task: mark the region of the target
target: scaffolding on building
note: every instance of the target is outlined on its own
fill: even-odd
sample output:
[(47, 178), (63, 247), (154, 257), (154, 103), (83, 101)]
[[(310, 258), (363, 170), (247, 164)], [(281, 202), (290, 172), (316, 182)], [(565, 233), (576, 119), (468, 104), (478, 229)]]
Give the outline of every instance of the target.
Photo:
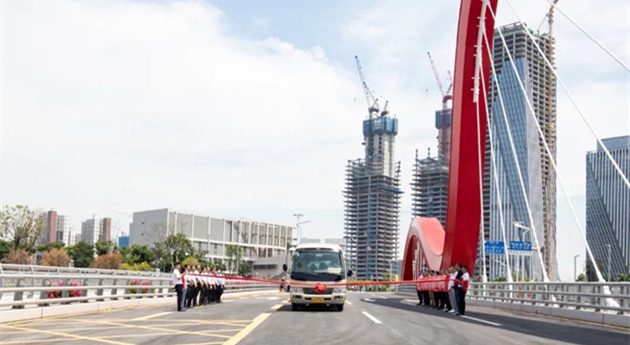
[(449, 166), (448, 161), (435, 157), (430, 157), (430, 151), (425, 159), (419, 159), (416, 150), (416, 155), (411, 185), (412, 193), (412, 212), (413, 216), (418, 217), (437, 218), (445, 229), (446, 222), (448, 199)]
[(390, 176), (383, 174), (385, 163), (381, 160), (367, 162), (363, 159), (349, 160), (346, 170), (346, 183), (344, 192), (346, 213), (345, 218), (345, 233), (347, 257), (350, 268), (354, 270), (357, 279), (374, 280), (381, 280), (385, 274), (390, 273), (390, 263), (397, 258), (399, 235), (399, 215), (401, 195), (400, 184), (400, 161), (394, 165), (394, 174)]

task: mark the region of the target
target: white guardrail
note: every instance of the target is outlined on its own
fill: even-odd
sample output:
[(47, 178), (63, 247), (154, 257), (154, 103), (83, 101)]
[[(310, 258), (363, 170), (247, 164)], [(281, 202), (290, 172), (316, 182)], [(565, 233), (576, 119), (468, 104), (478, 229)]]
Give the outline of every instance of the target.
[[(526, 283), (489, 282), (485, 283), (476, 282), (471, 284), (466, 296), (467, 300), (495, 302), (566, 309), (608, 313), (624, 315), (630, 315), (630, 282), (612, 282), (608, 283), (590, 282), (550, 282), (544, 283), (540, 282)], [(416, 296), (415, 286), (411, 284), (404, 284), (399, 287), (399, 294)], [(605, 293), (606, 287), (610, 288), (610, 294)], [(617, 303), (609, 303), (611, 298)]]
[[(87, 303), (94, 301), (147, 298), (163, 298), (175, 296), (170, 273), (79, 268), (0, 264), (0, 311), (11, 309), (22, 309), (32, 307), (45, 307), (58, 304), (70, 304), (74, 302)], [(278, 287), (272, 284), (226, 279), (224, 293), (263, 291)]]

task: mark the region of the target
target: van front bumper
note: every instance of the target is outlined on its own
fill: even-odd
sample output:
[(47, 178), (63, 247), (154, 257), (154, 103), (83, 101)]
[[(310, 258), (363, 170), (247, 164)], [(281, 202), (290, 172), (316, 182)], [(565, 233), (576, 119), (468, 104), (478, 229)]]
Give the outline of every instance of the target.
[(292, 290), (290, 299), (292, 304), (309, 305), (323, 304), (326, 305), (335, 305), (344, 304), (346, 298), (345, 293), (331, 294), (319, 294), (313, 295), (309, 294), (305, 294), (301, 292), (293, 292)]

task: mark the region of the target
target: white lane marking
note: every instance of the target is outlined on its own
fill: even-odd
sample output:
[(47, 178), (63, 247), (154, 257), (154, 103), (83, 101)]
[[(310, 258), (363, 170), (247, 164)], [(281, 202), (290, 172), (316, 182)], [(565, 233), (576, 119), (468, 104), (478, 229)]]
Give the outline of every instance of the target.
[(374, 317), (374, 316), (371, 315), (365, 311), (363, 311), (362, 314), (363, 314), (367, 317), (372, 321), (377, 324), (382, 324), (382, 322)]
[(496, 323), (480, 319), (464, 315), (461, 315), (460, 317), (468, 319), (475, 321), (476, 321), (488, 324), (495, 326), (501, 326), (501, 324)]
[(351, 305), (353, 304), (349, 301), (344, 302), (348, 304)]
[(375, 302), (375, 300), (367, 298), (366, 298), (362, 300), (365, 300), (363, 301), (371, 302)]

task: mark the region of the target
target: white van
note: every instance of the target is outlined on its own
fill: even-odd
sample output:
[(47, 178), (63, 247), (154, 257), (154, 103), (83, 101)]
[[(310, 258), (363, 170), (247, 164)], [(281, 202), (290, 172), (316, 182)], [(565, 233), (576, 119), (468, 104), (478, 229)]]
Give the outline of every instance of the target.
[(334, 244), (300, 244), (295, 248), (290, 261), (290, 268), (283, 264), (283, 269), (289, 273), (290, 295), (293, 311), (297, 310), (300, 306), (323, 305), (336, 307), (338, 311), (343, 311), (346, 295), (346, 286), (327, 287), (323, 293), (318, 293), (314, 286), (302, 286), (296, 283), (300, 282), (329, 284), (338, 283), (345, 283), (347, 278), (353, 274), (350, 270), (346, 271), (343, 252), (339, 246)]

